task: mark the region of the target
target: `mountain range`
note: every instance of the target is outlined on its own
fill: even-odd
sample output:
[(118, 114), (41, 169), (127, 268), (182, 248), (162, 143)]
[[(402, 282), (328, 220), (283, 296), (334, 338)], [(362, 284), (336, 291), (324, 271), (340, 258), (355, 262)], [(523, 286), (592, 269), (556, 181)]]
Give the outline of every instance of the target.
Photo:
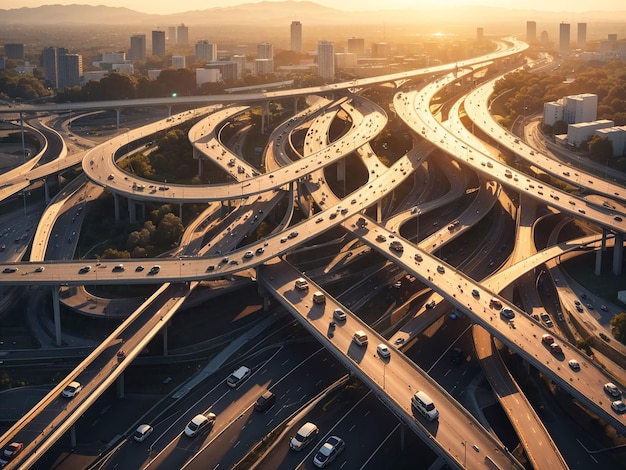
[(452, 23), (487, 27), (491, 24), (499, 24), (530, 19), (549, 22), (576, 21), (611, 23), (620, 21), (623, 25), (626, 11), (608, 13), (602, 12), (569, 13), (559, 12), (533, 11), (510, 8), (498, 8), (481, 6), (410, 8), (404, 10), (352, 11), (348, 12), (326, 7), (309, 1), (285, 1), (251, 3), (228, 7), (219, 7), (167, 15), (157, 15), (138, 12), (128, 8), (84, 5), (47, 5), (34, 8), (0, 9), (0, 25), (101, 25), (151, 25), (184, 23), (188, 25), (230, 25), (288, 24), (296, 18), (308, 25), (376, 24), (374, 25)]

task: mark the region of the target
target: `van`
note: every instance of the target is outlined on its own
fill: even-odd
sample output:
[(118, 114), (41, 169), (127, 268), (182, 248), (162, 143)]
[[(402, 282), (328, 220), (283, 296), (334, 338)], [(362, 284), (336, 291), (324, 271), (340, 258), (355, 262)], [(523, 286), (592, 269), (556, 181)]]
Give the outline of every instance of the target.
[(241, 366), (233, 372), (227, 379), (227, 385), (233, 388), (236, 387), (250, 375), (251, 371), (250, 369), (244, 366)]
[(316, 304), (324, 304), (325, 302), (325, 295), (321, 292), (318, 291), (313, 294), (313, 302)]
[(439, 413), (434, 404), (432, 400), (426, 393), (422, 391), (417, 391), (413, 396), (411, 400), (412, 406), (416, 408), (428, 421), (432, 421), (438, 418)]
[(276, 400), (276, 396), (272, 391), (267, 391), (258, 398), (254, 405), (254, 409), (257, 411), (263, 412), (268, 410), (275, 404)]
[(362, 346), (367, 345), (368, 341), (368, 339), (367, 335), (363, 330), (359, 330), (354, 333), (353, 338), (353, 342), (360, 346)]
[(290, 448), (296, 451), (301, 451), (305, 447), (311, 442), (316, 439), (319, 431), (316, 425), (312, 423), (308, 422), (301, 427), (295, 436), (291, 439), (290, 444)]
[(295, 282), (295, 288), (298, 290), (307, 290), (308, 288), (308, 283), (306, 279), (302, 278), (298, 278)]

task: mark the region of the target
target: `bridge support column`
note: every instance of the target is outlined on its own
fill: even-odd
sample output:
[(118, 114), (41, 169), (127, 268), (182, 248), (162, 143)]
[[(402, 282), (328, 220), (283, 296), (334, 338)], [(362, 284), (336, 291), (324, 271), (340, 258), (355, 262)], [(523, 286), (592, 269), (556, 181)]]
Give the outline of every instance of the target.
[(121, 111), (120, 108), (116, 108), (115, 110), (116, 114), (116, 130), (119, 131), (120, 127), (120, 115)]
[(113, 193), (114, 202), (114, 206), (115, 222), (118, 223), (120, 222), (120, 211), (119, 196), (115, 193)]
[(378, 223), (382, 223), (382, 201), (379, 199), (376, 204), (376, 219)]
[(266, 129), (268, 125), (269, 117), (269, 100), (268, 102), (264, 102), (261, 107), (261, 135), (264, 135), (266, 133)]
[(55, 337), (57, 346), (60, 347), (62, 346), (61, 325), (60, 314), (59, 286), (52, 286), (53, 317), (54, 321), (55, 329)]
[(180, 203), (179, 206), (179, 217), (181, 220), (182, 222), (183, 214), (183, 203)]
[(594, 275), (598, 276), (601, 274), (603, 250), (601, 249), (600, 249), (596, 251), (596, 252)]
[(339, 181), (343, 181), (343, 192), (342, 197), (346, 197), (346, 166), (345, 159), (340, 159), (337, 163), (337, 180)]
[(46, 177), (44, 180), (44, 187), (45, 201), (46, 205), (49, 204), (50, 200), (50, 192), (48, 182)]
[(266, 312), (269, 310), (270, 306), (270, 297), (268, 296), (263, 296), (263, 300), (262, 307), (264, 312)]
[(613, 263), (613, 275), (621, 275), (622, 271), (623, 245), (624, 241), (624, 237), (622, 233), (616, 233), (614, 240)]
[(74, 449), (75, 449), (77, 444), (76, 433), (76, 426), (75, 424), (70, 427), (70, 440), (71, 448)]
[(124, 373), (123, 373), (117, 378), (116, 383), (116, 397), (119, 398), (124, 398)]
[(163, 328), (163, 355), (164, 357), (168, 356), (168, 331), (169, 323), (166, 323)]
[(300, 97), (294, 97), (294, 115), (297, 114), (298, 110), (298, 98)]
[(129, 222), (131, 223), (135, 223), (136, 221), (136, 204), (134, 200), (130, 199), (128, 199), (128, 204)]
[[(200, 178), (202, 175), (203, 167), (202, 162), (202, 158), (199, 157), (198, 160), (198, 177)], [(193, 152), (194, 150), (194, 155), (196, 151), (195, 147), (194, 146)]]
[(171, 117), (172, 111), (172, 105), (168, 105), (167, 108), (168, 110), (167, 117)]

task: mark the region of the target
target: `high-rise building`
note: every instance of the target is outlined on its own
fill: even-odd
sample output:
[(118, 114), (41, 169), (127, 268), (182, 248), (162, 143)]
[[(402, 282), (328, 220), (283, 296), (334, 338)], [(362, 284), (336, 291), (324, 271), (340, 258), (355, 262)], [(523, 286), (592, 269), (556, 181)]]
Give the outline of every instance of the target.
[(195, 48), (195, 56), (196, 60), (204, 60), (210, 62), (218, 60), (217, 51), (217, 44), (209, 42), (205, 40), (201, 40), (196, 43)]
[(570, 49), (570, 24), (562, 22), (559, 26), (559, 53), (561, 57), (565, 57), (569, 55)]
[(273, 72), (273, 60), (269, 59), (255, 59), (254, 64), (254, 71), (255, 75), (262, 76), (267, 75)]
[(205, 69), (215, 69), (220, 71), (220, 76), (223, 81), (232, 82), (240, 77), (238, 69), (238, 63), (234, 61), (213, 61), (205, 66)]
[(62, 89), (66, 87), (80, 86), (83, 73), (83, 69), (82, 56), (78, 54), (64, 54), (61, 58), (60, 68), (61, 72), (59, 75), (60, 80), (59, 87)]
[(187, 44), (188, 42), (188, 27), (183, 24), (182, 24), (177, 27), (177, 33), (176, 35), (178, 44)]
[(527, 42), (532, 43), (536, 41), (537, 35), (537, 28), (536, 21), (527, 21), (526, 24), (526, 38)]
[(177, 41), (176, 26), (172, 26), (168, 27), (168, 33), (167, 40), (168, 44), (175, 44)]
[(24, 54), (24, 44), (5, 44), (4, 49), (5, 55), (7, 59), (24, 60), (25, 55)]
[(365, 53), (365, 42), (363, 38), (357, 38), (353, 37), (348, 39), (348, 52), (356, 54), (358, 56), (363, 56)]
[(588, 23), (578, 23), (577, 28), (577, 47), (580, 49), (585, 49), (586, 47), (587, 24)]
[[(261, 43), (257, 45), (257, 60), (261, 60), (268, 61), (261, 64), (255, 64), (255, 68), (257, 75), (264, 75), (269, 73), (273, 73), (274, 69), (273, 58), (273, 45), (270, 43)], [(262, 72), (258, 73), (260, 69)]]
[(477, 27), (476, 39), (480, 41), (483, 40), (484, 36), (484, 28), (482, 27)]
[(129, 60), (135, 61), (137, 60), (141, 60), (145, 61), (146, 57), (146, 34), (138, 34), (131, 36), (130, 41), (130, 47), (128, 55)]
[(334, 47), (334, 43), (326, 41), (319, 41), (317, 49), (318, 55), (318, 75), (325, 80), (334, 80), (335, 76), (335, 66)]
[(290, 29), (291, 49), (292, 51), (301, 52), (302, 50), (302, 25), (300, 21), (292, 21)]
[(42, 63), (44, 71), (44, 79), (49, 83), (51, 88), (57, 89), (59, 84), (58, 69), (58, 63), (57, 54), (58, 52), (56, 47), (48, 47), (43, 49), (42, 54)]
[(181, 55), (173, 55), (172, 58), (172, 67), (176, 69), (186, 68), (186, 63), (185, 56)]
[(152, 56), (165, 57), (165, 31), (154, 30), (156, 31), (152, 31)]
[(246, 69), (246, 56), (241, 54), (234, 54), (231, 58), (232, 61), (236, 63), (236, 74), (237, 74), (236, 78), (242, 78)]
[(390, 56), (390, 47), (388, 43), (384, 42), (377, 42), (372, 44), (371, 56), (375, 58), (386, 58)]

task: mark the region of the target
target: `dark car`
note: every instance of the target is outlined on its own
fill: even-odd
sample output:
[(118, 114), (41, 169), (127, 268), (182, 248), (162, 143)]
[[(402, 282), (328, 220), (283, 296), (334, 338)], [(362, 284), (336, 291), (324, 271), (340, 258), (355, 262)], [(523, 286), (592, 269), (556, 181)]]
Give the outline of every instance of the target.
[(463, 359), (463, 350), (457, 347), (452, 350), (451, 356), (451, 360), (452, 364), (457, 365), (461, 363)]
[(258, 398), (254, 405), (254, 409), (257, 411), (263, 412), (268, 410), (275, 404), (276, 400), (276, 396), (272, 391), (267, 391)]

